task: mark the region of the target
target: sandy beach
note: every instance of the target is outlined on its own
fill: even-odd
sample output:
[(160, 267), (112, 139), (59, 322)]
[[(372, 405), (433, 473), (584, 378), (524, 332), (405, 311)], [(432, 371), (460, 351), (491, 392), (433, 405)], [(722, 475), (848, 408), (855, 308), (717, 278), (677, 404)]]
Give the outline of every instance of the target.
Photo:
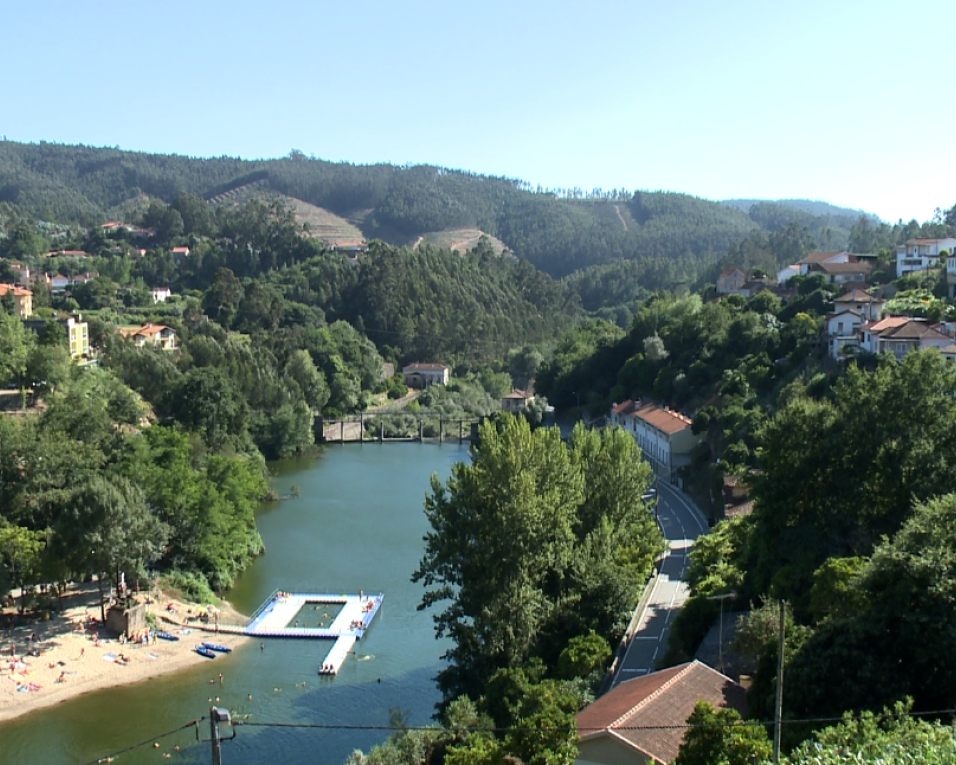
[[(203, 630), (197, 620), (187, 620), (188, 614), (197, 615), (201, 607), (154, 594), (154, 600), (149, 607), (159, 620), (160, 628), (182, 638), (176, 642), (156, 640), (148, 645), (128, 642), (122, 643), (99, 623), (100, 614), (98, 594), (95, 585), (69, 592), (63, 599), (63, 611), (49, 621), (26, 622), (16, 627), (0, 631), (0, 722), (14, 718), (94, 690), (141, 681), (209, 661), (192, 650), (198, 642), (208, 640), (234, 648), (250, 638), (239, 635)], [(245, 624), (246, 619), (224, 604), (220, 617), (221, 624)], [(39, 656), (29, 656), (31, 648), (39, 649)], [(4, 608), (3, 614), (14, 614), (14, 608)]]

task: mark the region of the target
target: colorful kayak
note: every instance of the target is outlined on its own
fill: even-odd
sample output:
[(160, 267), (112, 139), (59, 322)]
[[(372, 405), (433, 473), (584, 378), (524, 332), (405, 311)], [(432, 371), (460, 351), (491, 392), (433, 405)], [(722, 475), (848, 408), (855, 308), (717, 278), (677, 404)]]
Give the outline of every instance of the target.
[(216, 652), (223, 653), (230, 653), (232, 650), (232, 648), (219, 644), (203, 641), (201, 645), (206, 648)]
[(169, 641), (179, 641), (180, 637), (164, 631), (156, 631), (152, 634), (157, 638)]
[(215, 659), (216, 655), (213, 651), (203, 645), (198, 645), (195, 647), (195, 651), (202, 656), (211, 659)]

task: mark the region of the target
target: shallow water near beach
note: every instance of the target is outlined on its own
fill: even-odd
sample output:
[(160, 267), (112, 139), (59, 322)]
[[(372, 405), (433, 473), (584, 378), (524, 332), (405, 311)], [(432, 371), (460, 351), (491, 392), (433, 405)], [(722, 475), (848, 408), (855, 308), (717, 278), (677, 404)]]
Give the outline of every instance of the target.
[[(422, 507), (432, 473), (445, 480), (454, 462), (467, 459), (467, 446), (407, 443), (330, 446), (319, 457), (274, 463), (274, 487), (284, 496), (296, 485), (301, 496), (263, 505), (257, 520), (267, 550), (226, 595), (239, 612), (250, 614), (277, 589), (294, 592), (385, 593), (383, 608), (336, 678), (316, 674), (330, 643), (305, 639), (249, 641), (230, 655), (204, 661), (179, 673), (89, 694), (0, 725), (0, 761), (5, 765), (31, 765), (35, 763), (88, 763), (116, 753), (115, 763), (209, 763), (209, 721), (189, 726), (215, 703), (244, 724), (224, 733), (236, 737), (222, 744), (223, 762), (235, 765), (254, 763), (342, 763), (355, 748), (367, 749), (388, 737), (391, 713), (400, 711), (406, 724), (428, 724), (439, 695), (433, 680), (448, 644), (435, 639), (431, 613), (416, 611), (424, 588), (409, 581), (421, 558), (427, 524)], [(158, 743), (123, 752), (124, 748), (180, 728)]]

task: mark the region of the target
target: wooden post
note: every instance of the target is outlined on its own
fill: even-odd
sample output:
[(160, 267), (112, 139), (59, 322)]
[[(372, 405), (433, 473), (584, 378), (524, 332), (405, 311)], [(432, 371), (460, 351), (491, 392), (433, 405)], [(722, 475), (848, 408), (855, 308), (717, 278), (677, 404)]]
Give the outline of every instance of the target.
[(364, 444), (364, 415), (360, 411), (359, 418), (360, 432), (359, 434), (360, 442)]
[(380, 434), (379, 441), (381, 444), (384, 440), (384, 418), (380, 420)]
[(423, 415), (420, 414), (419, 421), (419, 440), (423, 442)]
[(217, 708), (212, 707), (210, 711), (211, 736), (212, 752), (212, 761), (213, 765), (222, 765), (221, 750), (218, 727), (219, 716)]
[(459, 444), (460, 446), (463, 442), (463, 421), (461, 418), (459, 421)]
[(439, 417), (439, 444), (443, 444), (443, 418), (441, 414)]

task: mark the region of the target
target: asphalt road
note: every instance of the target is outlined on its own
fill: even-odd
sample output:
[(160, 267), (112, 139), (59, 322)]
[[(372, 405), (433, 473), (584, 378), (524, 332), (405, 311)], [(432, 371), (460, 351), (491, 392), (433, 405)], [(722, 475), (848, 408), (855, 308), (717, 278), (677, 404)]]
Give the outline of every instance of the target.
[(697, 537), (709, 530), (706, 521), (681, 493), (667, 484), (658, 484), (658, 520), (671, 549), (663, 560), (649, 600), (613, 681), (613, 685), (638, 676), (654, 671), (658, 658), (664, 654), (669, 627), (688, 595), (688, 587), (684, 581), (688, 563), (688, 555)]

